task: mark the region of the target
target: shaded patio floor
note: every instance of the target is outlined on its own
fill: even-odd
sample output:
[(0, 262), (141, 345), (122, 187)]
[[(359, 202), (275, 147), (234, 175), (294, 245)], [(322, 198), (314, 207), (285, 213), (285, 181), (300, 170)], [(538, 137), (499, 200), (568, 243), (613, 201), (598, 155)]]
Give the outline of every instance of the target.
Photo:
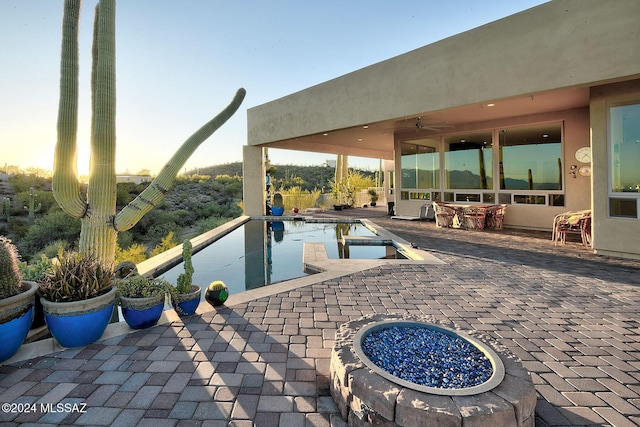
[(605, 258), (593, 254), (577, 243), (554, 247), (549, 233), (474, 231), (439, 229), (432, 222), (392, 220), (381, 207), (315, 214), (315, 216), (363, 216), (447, 262), (440, 265), (382, 266), (330, 280), (280, 292), (275, 284), (273, 294), (150, 329), (107, 339), (84, 348), (68, 350), (0, 367), (0, 402), (86, 404), (86, 412), (48, 412), (0, 413), (0, 424), (6, 426), (35, 424), (43, 425), (264, 426), (345, 426), (329, 394), (329, 361), (334, 332), (340, 324), (366, 314), (390, 312), (428, 315), (455, 323), (463, 330), (480, 330), (492, 336), (518, 356), (530, 371), (538, 393), (537, 426), (640, 425), (640, 261)]

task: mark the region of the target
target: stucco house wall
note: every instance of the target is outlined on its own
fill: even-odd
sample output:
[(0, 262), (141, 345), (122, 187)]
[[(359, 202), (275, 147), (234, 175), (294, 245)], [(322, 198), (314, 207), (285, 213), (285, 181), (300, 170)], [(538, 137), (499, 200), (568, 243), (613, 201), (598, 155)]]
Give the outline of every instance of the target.
[(594, 250), (601, 254), (614, 256), (640, 258), (640, 219), (624, 218), (614, 218), (609, 215), (609, 189), (610, 181), (608, 164), (609, 160), (608, 143), (608, 108), (615, 104), (631, 102), (640, 103), (640, 79), (631, 81), (595, 87), (591, 89), (590, 115), (592, 148), (592, 179), (593, 245)]

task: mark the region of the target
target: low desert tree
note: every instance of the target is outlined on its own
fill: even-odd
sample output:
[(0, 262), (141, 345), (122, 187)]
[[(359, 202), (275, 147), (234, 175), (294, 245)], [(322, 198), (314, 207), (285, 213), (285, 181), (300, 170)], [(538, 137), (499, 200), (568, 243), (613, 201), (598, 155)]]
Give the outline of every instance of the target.
[(116, 143), (115, 120), (116, 109), (115, 96), (115, 0), (100, 0), (96, 6), (95, 13), (92, 50), (91, 99), (92, 108), (90, 146), (91, 153), (88, 188), (85, 196), (81, 193), (77, 170), (78, 75), (78, 39), (80, 0), (65, 0), (64, 5), (60, 84), (60, 98), (58, 114), (57, 137), (54, 159), (53, 190), (55, 198), (64, 211), (73, 217), (81, 219), (80, 253), (96, 257), (106, 265), (114, 262), (118, 232), (130, 229), (147, 213), (160, 203), (172, 186), (176, 176), (187, 160), (197, 148), (204, 141), (234, 114), (244, 99), (245, 89), (239, 89), (231, 103), (184, 142), (150, 185), (120, 211), (116, 213), (116, 187), (115, 164)]

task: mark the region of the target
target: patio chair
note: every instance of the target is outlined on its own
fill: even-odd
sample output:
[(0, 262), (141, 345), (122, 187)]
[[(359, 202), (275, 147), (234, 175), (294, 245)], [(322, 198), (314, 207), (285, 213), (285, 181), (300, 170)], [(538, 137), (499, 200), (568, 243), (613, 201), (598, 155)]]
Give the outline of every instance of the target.
[(558, 215), (554, 218), (552, 239), (554, 240), (554, 246), (559, 243), (566, 244), (567, 234), (571, 232), (580, 233), (583, 245), (590, 246), (591, 242), (591, 214), (590, 210), (582, 210), (584, 211), (566, 212)]
[(591, 212), (589, 212), (584, 214), (580, 221), (581, 239), (584, 246), (591, 247)]
[(475, 207), (468, 207), (463, 210), (463, 224), (464, 228), (471, 229), (484, 229), (485, 225), (486, 212), (485, 208)]
[(504, 217), (506, 212), (507, 204), (503, 204), (501, 205), (494, 205), (487, 208), (486, 213), (485, 226), (492, 229), (501, 230), (503, 227)]
[(451, 228), (453, 224), (454, 217), (456, 214), (455, 210), (441, 203), (433, 202), (433, 207), (435, 212), (436, 224), (438, 227), (442, 227)]

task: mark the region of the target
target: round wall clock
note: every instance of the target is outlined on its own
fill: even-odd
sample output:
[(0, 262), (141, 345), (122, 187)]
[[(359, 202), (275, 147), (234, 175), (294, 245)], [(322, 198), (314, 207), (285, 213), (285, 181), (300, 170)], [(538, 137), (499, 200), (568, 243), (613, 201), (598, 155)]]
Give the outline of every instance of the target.
[(591, 176), (591, 166), (587, 165), (584, 165), (580, 167), (578, 171), (581, 176), (585, 176), (586, 177)]
[(575, 155), (576, 160), (583, 163), (590, 163), (591, 161), (591, 148), (588, 146), (584, 146), (576, 150)]

